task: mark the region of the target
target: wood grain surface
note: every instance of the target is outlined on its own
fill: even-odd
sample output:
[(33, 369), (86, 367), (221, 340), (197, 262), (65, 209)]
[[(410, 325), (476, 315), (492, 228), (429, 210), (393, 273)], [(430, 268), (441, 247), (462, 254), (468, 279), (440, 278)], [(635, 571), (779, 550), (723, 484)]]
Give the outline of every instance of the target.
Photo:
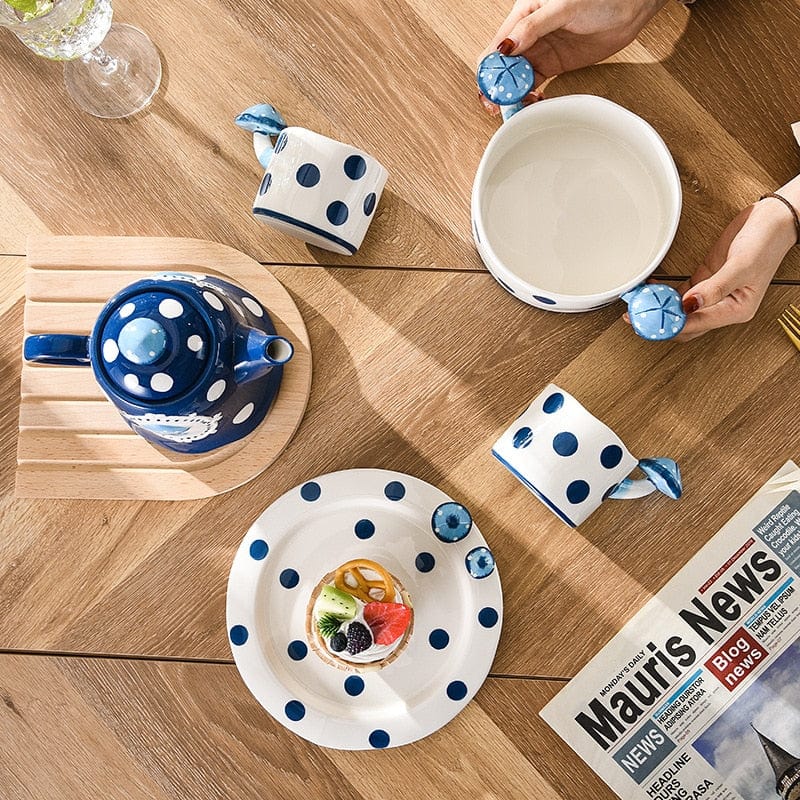
[(155, 447), (134, 432), (104, 395), (91, 369), (22, 363), (19, 439), (15, 491), (19, 497), (186, 500), (210, 496), (240, 486), (267, 467), (278, 457), (302, 421), (310, 390), (312, 361), (307, 332), (301, 315), (292, 298), (268, 270), (240, 252), (225, 246), (200, 240), (134, 237), (63, 237), (41, 236), (28, 239), (24, 334), (88, 334), (107, 300), (125, 287), (160, 271), (189, 271), (229, 280), (245, 288), (265, 306), (276, 331), (291, 340), (295, 354), (284, 370), (280, 390), (263, 423), (250, 436), (202, 455), (187, 455)]
[(480, 797), (489, 800), (528, 797), (550, 800), (562, 796), (614, 797), (586, 767), (572, 768), (566, 747), (537, 715), (563, 683), (490, 679), (465, 711), (433, 736), (402, 748), (378, 752), (347, 752), (311, 747), (273, 720), (251, 697), (232, 665), (10, 655), (0, 655), (0, 717), (4, 758), (0, 762), (0, 795), (5, 800), (106, 798), (110, 800), (249, 800), (254, 797), (280, 797), (293, 800), (324, 797), (339, 800), (403, 797), (411, 799)]
[[(470, 508), (497, 557), (508, 611), (494, 672), (521, 675), (570, 676), (702, 545), (785, 459), (795, 456), (800, 429), (795, 400), (797, 354), (774, 321), (779, 311), (798, 296), (795, 287), (772, 287), (757, 318), (748, 325), (721, 331), (689, 345), (654, 345), (632, 335), (614, 307), (589, 315), (560, 316), (530, 309), (504, 293), (487, 274), (289, 267), (274, 270), (304, 313), (315, 358), (315, 377), (308, 409), (298, 432), (276, 465), (242, 488), (213, 499), (188, 503), (58, 502), (4, 498), (3, 509), (16, 533), (2, 541), (0, 647), (228, 659), (224, 622), (224, 591), (233, 553), (248, 527), (267, 505), (290, 488), (320, 473), (356, 467), (380, 467), (406, 472), (433, 483)], [(490, 457), (490, 445), (533, 396), (551, 379), (563, 386), (614, 429), (637, 457), (667, 455), (681, 463), (687, 491), (680, 503), (655, 495), (634, 504), (608, 501), (578, 530), (569, 530)], [(18, 377), (20, 306), (6, 313), (3, 337), (5, 395), (11, 396)], [(11, 404), (3, 417), (4, 443), (14, 439), (16, 411)], [(6, 446), (4, 474), (12, 472), (13, 447)], [(565, 644), (563, 630), (577, 631)]]
[[(103, 122), (79, 112), (64, 92), (60, 66), (37, 58), (5, 31), (0, 31), (0, 251), (0, 389), (5, 400), (0, 414), (0, 798), (202, 798), (565, 797), (612, 797), (611, 793), (538, 717), (539, 708), (633, 615), (788, 457), (798, 458), (797, 356), (773, 320), (800, 292), (799, 286), (774, 285), (750, 325), (714, 333), (692, 344), (655, 346), (636, 339), (620, 320), (621, 306), (569, 317), (532, 310), (505, 294), (485, 272), (470, 241), (469, 193), (477, 164), (498, 123), (477, 106), (474, 62), (509, 9), (503, 0), (393, 0), (388, 3), (231, 0), (178, 0), (166, 8), (140, 0), (115, 0), (115, 18), (147, 29), (163, 54), (163, 88), (149, 111), (128, 121)], [(190, 502), (53, 500), (13, 498), (20, 383), (24, 258), (29, 234), (192, 236), (228, 244), (271, 266), (304, 315), (314, 354), (314, 379), (307, 413), (294, 439), (273, 466), (245, 487), (215, 498)], [(381, 467), (408, 472), (435, 484), (470, 507), (497, 558), (505, 594), (505, 625), (492, 675), (471, 704), (446, 728), (418, 744), (386, 753), (338, 753), (309, 746), (272, 720), (249, 695), (231, 662), (224, 622), (226, 580), (236, 546), (261, 510), (288, 489), (317, 474), (352, 467)], [(681, 225), (661, 271), (672, 276), (690, 275), (736, 210), (800, 172), (800, 153), (788, 126), (800, 117), (800, 84), (795, 66), (800, 27), (797, 0), (703, 0), (690, 9), (669, 2), (633, 44), (605, 63), (549, 82), (548, 96), (582, 92), (606, 95), (654, 124), (676, 158), (685, 197)], [(489, 446), (532, 396), (553, 379), (614, 428), (637, 456), (668, 455), (680, 461), (687, 491), (680, 503), (653, 496), (632, 505), (608, 502), (577, 531), (564, 527), (489, 456)], [(349, 259), (306, 246), (257, 223), (248, 211), (260, 177), (248, 135), (231, 124), (236, 113), (260, 99), (272, 102), (294, 123), (364, 148), (388, 167), (391, 178), (360, 253)], [(779, 281), (800, 281), (800, 251), (794, 251), (778, 272)]]
[[(145, 0), (116, 0), (115, 18), (145, 27), (163, 53), (165, 85), (149, 111), (128, 121), (102, 122), (77, 110), (64, 92), (59, 65), (37, 58), (5, 31), (0, 56), (0, 211), (9, 223), (0, 229), (0, 252), (22, 255), (29, 232), (189, 236), (228, 243), (263, 262), (422, 266), (483, 270), (471, 243), (468, 208), (471, 183), (482, 151), (499, 124), (478, 107), (473, 74), (475, 60), (508, 10), (500, 0), (485, 3), (406, 0), (368, 5), (359, 0), (323, 5), (307, 0), (278, 0), (267, 7), (257, 1), (177, 0), (166, 14)], [(662, 269), (672, 275), (689, 275), (737, 209), (800, 171), (800, 158), (788, 124), (800, 117), (800, 90), (793, 54), (800, 30), (796, 0), (752, 4), (744, 0), (706, 0), (691, 11), (669, 2), (636, 42), (608, 63), (553, 80), (548, 95), (582, 92), (604, 95), (629, 107), (656, 126), (675, 156), (684, 189), (684, 210), (678, 237)], [(268, 100), (284, 111), (288, 121), (365, 148), (389, 168), (390, 180), (363, 248), (351, 259), (308, 247), (259, 224), (248, 211), (260, 179), (249, 136), (231, 123), (238, 111), (259, 100)], [(794, 253), (778, 274), (800, 279), (800, 260)]]

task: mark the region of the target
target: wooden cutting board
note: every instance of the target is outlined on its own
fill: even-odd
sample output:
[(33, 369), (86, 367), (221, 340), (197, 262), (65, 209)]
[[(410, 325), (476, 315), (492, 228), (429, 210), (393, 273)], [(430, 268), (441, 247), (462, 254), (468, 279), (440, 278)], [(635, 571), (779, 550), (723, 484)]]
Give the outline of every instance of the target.
[(23, 361), (15, 494), (24, 497), (185, 500), (206, 497), (232, 489), (257, 476), (277, 458), (299, 426), (309, 397), (312, 371), (310, 344), (304, 322), (291, 296), (267, 269), (237, 250), (209, 241), (174, 238), (37, 236), (28, 239), (24, 335), (43, 333), (89, 333), (106, 300), (126, 285), (159, 271), (175, 270), (215, 275), (242, 285), (267, 308), (277, 331), (294, 343), (294, 358), (286, 365), (278, 395), (265, 421), (246, 438), (209, 453), (191, 456), (155, 447), (133, 432), (101, 391), (90, 368), (30, 364)]

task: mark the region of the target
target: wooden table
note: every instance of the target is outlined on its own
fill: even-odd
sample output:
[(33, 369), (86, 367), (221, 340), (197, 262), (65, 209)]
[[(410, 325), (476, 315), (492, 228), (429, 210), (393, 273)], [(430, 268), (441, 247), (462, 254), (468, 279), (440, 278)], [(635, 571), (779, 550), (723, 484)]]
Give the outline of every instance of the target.
[[(530, 309), (503, 292), (484, 270), (472, 247), (468, 221), (469, 186), (482, 150), (496, 125), (477, 106), (472, 76), (473, 60), (504, 14), (503, 4), (442, 0), (378, 4), (352, 0), (336, 3), (187, 0), (169, 5), (119, 0), (117, 18), (142, 25), (165, 57), (165, 84), (149, 114), (124, 122), (101, 122), (78, 112), (65, 96), (57, 66), (36, 58), (6, 34), (0, 53), (0, 270), (0, 384), (3, 395), (0, 520), (0, 798), (213, 798), (290, 797), (612, 797), (611, 793), (537, 716), (542, 706), (788, 457), (798, 457), (797, 356), (773, 320), (800, 293), (800, 258), (788, 257), (755, 320), (686, 345), (651, 345), (632, 336), (615, 306), (589, 315), (561, 316)], [(241, 489), (209, 500), (183, 503), (17, 500), (13, 497), (26, 235), (48, 233), (195, 236), (231, 244), (268, 265), (293, 295), (307, 321), (316, 363), (309, 409), (295, 439), (272, 468)], [(353, 467), (383, 467), (418, 475), (469, 505), (496, 554), (505, 592), (506, 622), (493, 671), (474, 702), (446, 728), (415, 745), (382, 753), (345, 753), (314, 748), (273, 721), (250, 696), (233, 666), (224, 625), (225, 580), (238, 542), (257, 515), (284, 491), (318, 473)], [(678, 237), (662, 269), (671, 278), (689, 274), (737, 208), (795, 175), (800, 163), (788, 124), (800, 116), (794, 54), (800, 30), (796, 0), (702, 0), (691, 11), (671, 2), (632, 45), (608, 63), (554, 80), (547, 93), (591, 92), (617, 100), (654, 123), (674, 153), (684, 187), (684, 210)], [(687, 489), (681, 503), (651, 497), (635, 507), (608, 502), (578, 531), (566, 529), (490, 457), (489, 446), (526, 402), (551, 379), (574, 393), (641, 455), (669, 454), (680, 461)], [(349, 259), (304, 246), (258, 225), (247, 211), (259, 177), (248, 136), (231, 125), (236, 112), (259, 99), (272, 101), (291, 121), (362, 146), (388, 166), (392, 177), (363, 250)], [(431, 99), (424, 62), (432, 61), (446, 95)]]

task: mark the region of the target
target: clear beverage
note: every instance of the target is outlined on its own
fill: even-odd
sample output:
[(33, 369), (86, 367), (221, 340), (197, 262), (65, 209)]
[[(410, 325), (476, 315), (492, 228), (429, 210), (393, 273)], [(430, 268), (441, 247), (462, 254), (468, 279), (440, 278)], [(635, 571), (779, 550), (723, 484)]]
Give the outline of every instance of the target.
[(108, 33), (112, 20), (111, 0), (40, 0), (36, 4), (36, 10), (26, 13), (13, 8), (0, 0), (0, 23), (8, 26), (26, 46), (38, 55), (53, 60), (70, 61), (81, 57), (98, 47)]

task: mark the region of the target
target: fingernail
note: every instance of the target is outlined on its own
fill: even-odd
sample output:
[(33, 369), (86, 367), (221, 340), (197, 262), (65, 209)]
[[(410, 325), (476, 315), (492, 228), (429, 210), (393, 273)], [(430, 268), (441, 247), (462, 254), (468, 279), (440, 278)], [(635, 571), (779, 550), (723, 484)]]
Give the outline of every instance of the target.
[(684, 297), (682, 302), (684, 311), (688, 314), (698, 311), (701, 306), (701, 299), (697, 296), (691, 296), (689, 297)]
[(506, 38), (498, 45), (497, 50), (500, 54), (507, 56), (511, 55), (512, 52), (516, 46), (516, 44), (511, 38)]
[(527, 106), (545, 99), (544, 94), (536, 90), (533, 90), (521, 100), (523, 106)]

